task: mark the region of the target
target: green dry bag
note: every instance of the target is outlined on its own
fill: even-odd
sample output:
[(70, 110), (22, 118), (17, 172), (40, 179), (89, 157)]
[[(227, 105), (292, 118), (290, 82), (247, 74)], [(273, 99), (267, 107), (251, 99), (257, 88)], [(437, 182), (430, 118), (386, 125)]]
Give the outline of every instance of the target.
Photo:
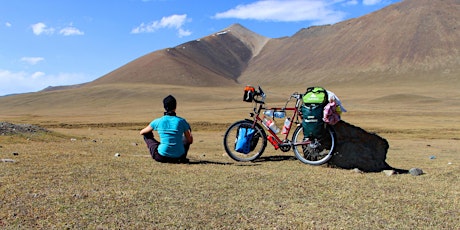
[(328, 97), (327, 92), (324, 88), (320, 87), (309, 87), (304, 95), (302, 99), (303, 99), (304, 104), (327, 104), (328, 100)]

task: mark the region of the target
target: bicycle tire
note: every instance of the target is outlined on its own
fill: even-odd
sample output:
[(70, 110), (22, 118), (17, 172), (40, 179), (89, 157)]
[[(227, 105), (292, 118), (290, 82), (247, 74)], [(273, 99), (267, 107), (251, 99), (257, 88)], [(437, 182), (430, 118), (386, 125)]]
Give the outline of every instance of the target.
[(246, 154), (235, 151), (235, 145), (237, 140), (238, 130), (241, 127), (252, 127), (254, 121), (248, 120), (242, 120), (236, 122), (229, 126), (224, 135), (223, 142), (224, 148), (228, 156), (234, 159), (232, 160), (245, 162), (246, 161), (252, 161), (258, 159), (263, 153), (267, 145), (267, 136), (263, 128), (257, 123), (255, 126), (256, 131), (252, 141), (255, 143), (254, 146), (251, 146), (251, 151)]
[[(331, 126), (327, 125), (324, 133), (321, 138), (315, 138), (316, 141), (312, 140), (313, 142), (308, 144), (298, 145), (293, 145), (293, 150), (297, 159), (306, 164), (315, 165), (321, 165), (327, 162), (333, 155), (336, 143), (336, 139), (335, 132)], [(300, 126), (294, 131), (292, 141), (294, 143), (298, 143), (303, 142), (305, 138), (303, 132), (303, 128), (304, 127)]]

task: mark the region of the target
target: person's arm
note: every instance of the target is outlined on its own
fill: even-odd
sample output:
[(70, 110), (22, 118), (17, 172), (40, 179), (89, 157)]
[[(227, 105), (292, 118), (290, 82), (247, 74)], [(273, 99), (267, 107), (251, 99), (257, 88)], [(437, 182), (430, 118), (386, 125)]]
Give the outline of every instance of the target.
[(143, 129), (140, 131), (140, 135), (143, 135), (153, 131), (153, 128), (149, 125), (147, 126)]
[(184, 135), (186, 140), (188, 144), (192, 144), (193, 142), (193, 137), (191, 133), (191, 130), (190, 129), (186, 131), (185, 130)]

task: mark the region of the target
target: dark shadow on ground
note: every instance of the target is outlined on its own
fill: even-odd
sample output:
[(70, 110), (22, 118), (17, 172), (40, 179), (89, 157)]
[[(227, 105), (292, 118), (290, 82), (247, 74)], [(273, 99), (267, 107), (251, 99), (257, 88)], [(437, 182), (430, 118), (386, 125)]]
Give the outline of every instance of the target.
[(235, 163), (221, 162), (210, 161), (202, 160), (194, 161), (196, 160), (193, 160), (193, 159), (186, 163), (182, 163), (185, 164), (192, 164), (190, 165), (197, 164), (208, 164), (225, 165), (232, 165)]
[(394, 170), (396, 174), (408, 174), (409, 172), (409, 170), (403, 169), (391, 168), (391, 170)]
[(275, 161), (283, 161), (292, 160), (296, 160), (298, 159), (294, 156), (268, 156), (266, 157), (261, 157), (253, 161), (254, 162), (258, 162)]
[(197, 164), (207, 164), (226, 165), (249, 166), (254, 166), (259, 164), (249, 164), (251, 163), (270, 162), (283, 161), (296, 160), (298, 159), (294, 156), (267, 156), (265, 157), (261, 157), (253, 161), (249, 162), (239, 162), (235, 161), (234, 163), (226, 162), (207, 161), (205, 160), (195, 160), (191, 159), (189, 160), (191, 161), (182, 163), (183, 164), (192, 164), (190, 165)]

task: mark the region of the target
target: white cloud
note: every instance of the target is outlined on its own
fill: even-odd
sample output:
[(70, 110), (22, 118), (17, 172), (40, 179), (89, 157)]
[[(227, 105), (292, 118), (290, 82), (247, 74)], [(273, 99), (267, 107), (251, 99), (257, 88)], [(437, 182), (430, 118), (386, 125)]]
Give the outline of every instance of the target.
[(359, 4), (358, 0), (348, 0), (350, 1), (346, 1), (343, 5), (347, 6), (354, 5), (358, 5)]
[(6, 22), (5, 25), (7, 27), (12, 27), (12, 24), (10, 22)]
[(15, 91), (20, 89), (21, 91), (20, 92), (32, 92), (31, 87), (33, 87), (33, 85), (29, 84), (26, 80), (28, 75), (24, 72), (11, 72), (7, 70), (1, 70), (0, 68), (0, 96), (10, 94), (17, 93), (20, 91)]
[(87, 82), (90, 77), (84, 74), (74, 73), (60, 73), (56, 75), (49, 75), (43, 72), (38, 71), (30, 73), (25, 71), (15, 72), (0, 69), (0, 96), (5, 95), (18, 93), (35, 92), (43, 89), (49, 86), (60, 86), (78, 84), (82, 83)]
[(189, 36), (193, 33), (191, 31), (182, 29), (183, 28), (179, 28), (178, 32), (179, 36), (180, 37), (184, 37)]
[(83, 32), (76, 28), (71, 26), (63, 28), (59, 32), (59, 34), (66, 36), (79, 35), (84, 35), (84, 32)]
[(54, 28), (48, 28), (45, 23), (40, 22), (32, 25), (31, 25), (33, 32), (35, 35), (48, 34), (53, 34), (54, 32)]
[(36, 79), (38, 79), (46, 75), (45, 74), (44, 72), (34, 72), (31, 76), (31, 78), (35, 80)]
[(363, 5), (375, 5), (381, 2), (383, 0), (363, 0)]
[(142, 23), (137, 27), (133, 28), (130, 32), (134, 34), (143, 33), (152, 33), (160, 29), (166, 28), (170, 28), (175, 29), (177, 30), (180, 37), (188, 36), (191, 35), (191, 32), (182, 28), (184, 24), (188, 21), (186, 13), (181, 15), (173, 15), (166, 17), (164, 17), (160, 20), (155, 21), (145, 24), (147, 23)]
[(336, 3), (343, 2), (343, 1), (306, 0), (295, 0), (291, 1), (277, 0), (262, 0), (249, 4), (239, 5), (234, 8), (224, 12), (218, 13), (213, 17), (218, 19), (229, 18), (247, 19), (269, 21), (290, 22), (301, 21), (305, 21), (307, 20), (325, 24), (341, 21), (345, 17), (345, 13), (340, 11), (334, 10), (332, 6)]
[(21, 61), (25, 62), (31, 65), (34, 65), (41, 61), (44, 61), (44, 58), (42, 57), (25, 57), (21, 58)]
[(163, 27), (175, 28), (177, 29), (181, 28), (186, 21), (187, 17), (186, 13), (182, 15), (172, 15), (168, 17), (163, 17), (160, 22), (160, 26)]
[[(52, 27), (49, 27), (45, 24), (41, 22), (31, 25), (33, 32), (36, 35), (47, 34), (49, 35), (54, 34), (54, 33), (56, 29)], [(83, 32), (77, 28), (71, 25), (70, 25), (59, 30), (59, 34), (65, 36), (80, 35), (84, 35), (84, 32)]]

